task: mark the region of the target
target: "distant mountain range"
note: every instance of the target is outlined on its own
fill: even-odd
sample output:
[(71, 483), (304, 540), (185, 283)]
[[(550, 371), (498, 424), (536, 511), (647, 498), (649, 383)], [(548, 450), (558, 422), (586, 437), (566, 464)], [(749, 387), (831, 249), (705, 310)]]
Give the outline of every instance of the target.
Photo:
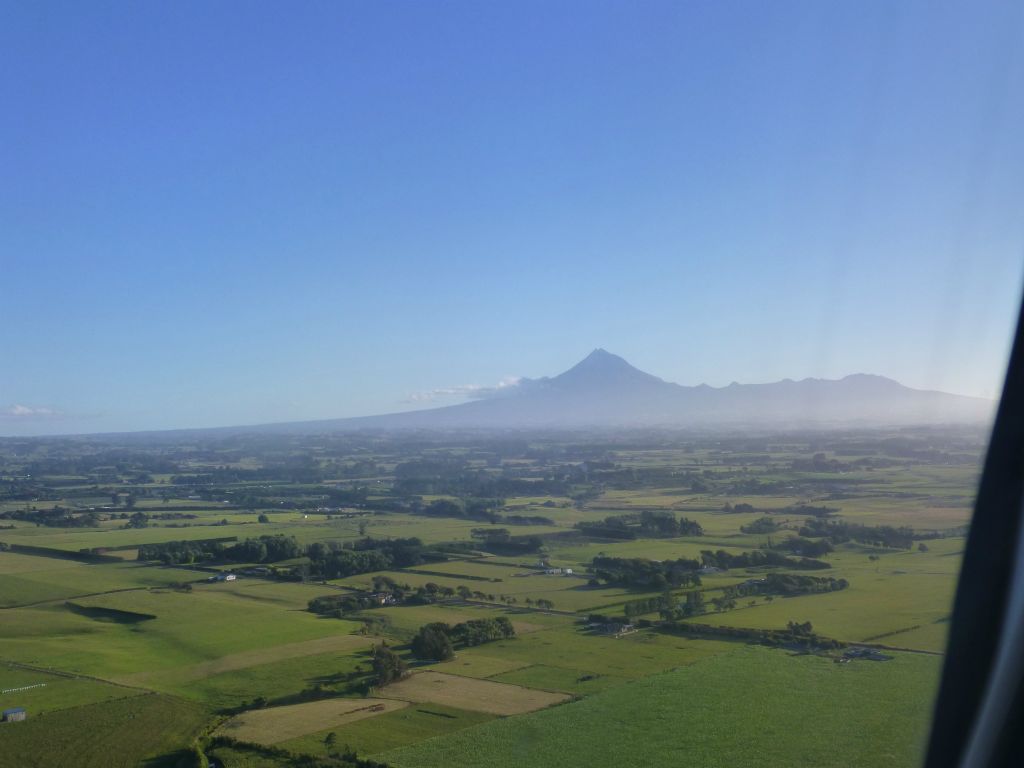
[(376, 416), (268, 425), (246, 428), (251, 431), (290, 432), (374, 430), (535, 429), (635, 427), (696, 428), (868, 426), (983, 422), (992, 418), (995, 405), (991, 400), (909, 388), (889, 378), (858, 373), (838, 380), (809, 379), (761, 384), (732, 384), (725, 387), (683, 386), (665, 381), (632, 366), (625, 359), (598, 348), (576, 365), (558, 376), (520, 380), (517, 384), (496, 389), (485, 397), (458, 405)]

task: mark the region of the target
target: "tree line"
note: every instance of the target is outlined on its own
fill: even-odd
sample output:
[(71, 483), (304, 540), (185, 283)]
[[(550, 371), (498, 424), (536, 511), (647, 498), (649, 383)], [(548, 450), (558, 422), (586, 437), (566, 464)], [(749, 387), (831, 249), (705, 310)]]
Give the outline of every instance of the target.
[(838, 520), (809, 519), (798, 531), (800, 536), (809, 537), (826, 537), (834, 544), (840, 544), (851, 540), (862, 544), (899, 549), (910, 549), (916, 537), (912, 527), (896, 527), (885, 525), (871, 526)]
[(594, 582), (641, 589), (660, 590), (671, 587), (699, 586), (701, 582), (697, 572), (700, 567), (700, 561), (682, 558), (676, 560), (656, 561), (645, 558), (620, 558), (599, 555), (592, 560), (591, 567), (595, 577)]
[(574, 527), (586, 535), (596, 537), (629, 540), (640, 538), (672, 538), (682, 536), (703, 536), (703, 530), (699, 523), (684, 517), (677, 519), (674, 513), (662, 511), (644, 511), (638, 514), (634, 513), (608, 516), (601, 521), (592, 522), (580, 521)]
[(705, 567), (713, 567), (725, 570), (737, 568), (749, 568), (769, 566), (782, 567), (800, 570), (818, 570), (831, 568), (830, 563), (810, 558), (793, 558), (785, 556), (771, 550), (757, 550), (733, 554), (724, 550), (712, 551), (704, 549), (701, 553), (701, 561)]

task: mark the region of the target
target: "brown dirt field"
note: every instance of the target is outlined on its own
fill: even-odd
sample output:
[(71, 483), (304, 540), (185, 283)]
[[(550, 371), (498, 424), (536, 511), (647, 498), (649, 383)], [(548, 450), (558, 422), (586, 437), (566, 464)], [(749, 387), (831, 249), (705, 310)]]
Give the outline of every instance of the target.
[(429, 702), (464, 709), (480, 711), (498, 715), (515, 715), (540, 709), (569, 699), (568, 695), (530, 689), (515, 685), (431, 671), (422, 671), (410, 675), (407, 679), (387, 686), (383, 691), (386, 695), (418, 703)]
[(270, 745), (406, 707), (408, 702), (389, 699), (331, 699), (294, 705), (255, 710), (233, 717), (221, 726), (216, 733), (245, 741)]

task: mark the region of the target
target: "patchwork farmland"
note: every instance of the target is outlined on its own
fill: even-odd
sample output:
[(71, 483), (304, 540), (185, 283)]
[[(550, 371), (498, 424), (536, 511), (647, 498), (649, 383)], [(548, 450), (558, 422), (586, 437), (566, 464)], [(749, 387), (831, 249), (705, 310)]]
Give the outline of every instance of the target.
[[(473, 436), (410, 440), (380, 434), (120, 445), (93, 440), (0, 440), (0, 709), (25, 708), (26, 721), (0, 723), (0, 765), (116, 765), (189, 766), (211, 760), (226, 766), (523, 764), (544, 755), (563, 765), (594, 765), (597, 755), (652, 765), (757, 763), (764, 766), (915, 765), (928, 719), (985, 436), (979, 431), (934, 429), (731, 438), (655, 435), (505, 438)], [(811, 712), (827, 738), (843, 741), (842, 763), (790, 737)], [(693, 730), (688, 711), (716, 712), (714, 730)], [(885, 662), (851, 652), (870, 645)]]

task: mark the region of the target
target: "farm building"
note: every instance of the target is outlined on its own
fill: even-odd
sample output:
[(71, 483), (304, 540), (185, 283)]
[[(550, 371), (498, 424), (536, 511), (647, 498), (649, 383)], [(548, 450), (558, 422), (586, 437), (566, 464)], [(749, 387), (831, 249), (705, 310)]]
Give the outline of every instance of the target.
[(27, 719), (27, 713), (25, 709), (21, 707), (16, 707), (3, 710), (2, 713), (2, 722), (10, 722), (23, 721)]

